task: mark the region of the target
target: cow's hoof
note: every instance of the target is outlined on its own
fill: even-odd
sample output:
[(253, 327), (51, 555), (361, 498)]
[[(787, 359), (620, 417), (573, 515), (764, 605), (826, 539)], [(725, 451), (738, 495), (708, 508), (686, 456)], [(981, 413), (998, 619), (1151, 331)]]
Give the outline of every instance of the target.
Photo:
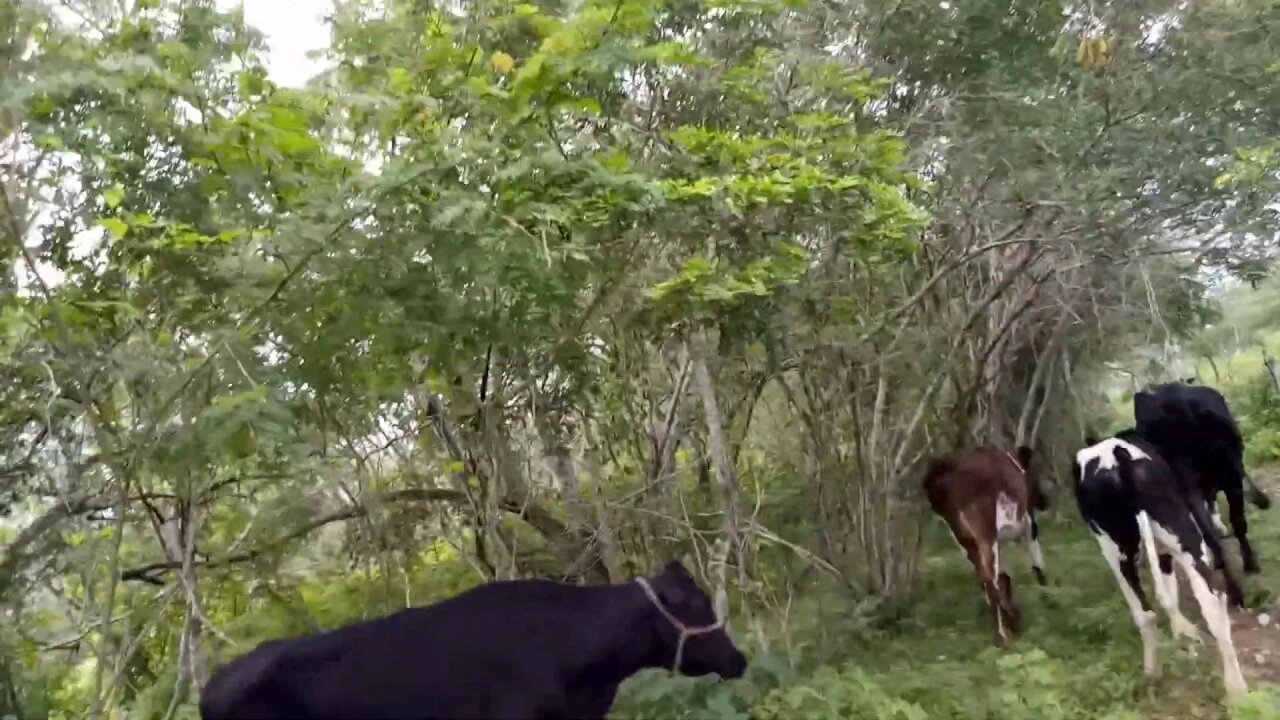
[(1230, 698), (1236, 698), (1249, 692), (1244, 678), (1237, 673), (1224, 680), (1226, 695)]
[(1010, 615), (1009, 620), (1009, 627), (1013, 635), (1020, 635), (1023, 630), (1022, 616), (1021, 616), (1020, 612), (1015, 612)]
[(1151, 674), (1144, 672), (1141, 678), (1134, 688), (1134, 695), (1137, 700), (1158, 698), (1160, 681), (1158, 669), (1155, 673)]

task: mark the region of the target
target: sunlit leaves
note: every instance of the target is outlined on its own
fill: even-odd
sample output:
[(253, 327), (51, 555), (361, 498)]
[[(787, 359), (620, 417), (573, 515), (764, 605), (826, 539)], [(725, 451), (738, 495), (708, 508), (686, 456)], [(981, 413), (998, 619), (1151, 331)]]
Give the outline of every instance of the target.
[(495, 72), (502, 74), (510, 73), (514, 69), (515, 63), (514, 59), (508, 54), (500, 51), (495, 51), (490, 58), (490, 63)]
[[(160, 1), (125, 20), (112, 18), (100, 40), (87, 42), (68, 33), (40, 46), (41, 72), (17, 92), (34, 141), (75, 156), (48, 183), (71, 190), (32, 250), (63, 275), (53, 294), (4, 315), (6, 350), (36, 379), (12, 385), (38, 388), (20, 401), (33, 408), (62, 386), (90, 393), (96, 415), (70, 400), (65, 428), (111, 440), (129, 464), (88, 463), (102, 484), (127, 476), (133, 490), (201, 494), (201, 549), (212, 556), (271, 547), (266, 563), (294, 550), (269, 546), (282, 521), (306, 521), (302, 500), (328, 502), (356, 476), (382, 490), (406, 481), (378, 470), (401, 463), (415, 468), (417, 485), (462, 481), (470, 491), (490, 491), (492, 479), (432, 437), (431, 422), (448, 426), (468, 460), (527, 445), (528, 413), (630, 424), (622, 397), (645, 370), (616, 370), (622, 356), (643, 357), (691, 327), (721, 325), (764, 358), (762, 328), (779, 327), (810, 293), (819, 237), (880, 270), (908, 259), (922, 217), (910, 201), (903, 143), (860, 112), (882, 92), (881, 85), (783, 30), (798, 2), (494, 4), (453, 12), (410, 3), (342, 3), (335, 11), (332, 71), (302, 90), (276, 87), (240, 20), (203, 4)], [(201, 568), (211, 612), (228, 614), (239, 585), (232, 569)], [(127, 519), (124, 551), (144, 562), (158, 555), (142, 518)], [(631, 481), (641, 457), (614, 459), (600, 482)], [(157, 634), (148, 651), (160, 663), (177, 639)], [(427, 394), (439, 395), (443, 413), (423, 422)], [(272, 509), (266, 531), (250, 520), (259, 507)], [(34, 362), (18, 343), (42, 344)]]
[(107, 207), (114, 210), (121, 203), (125, 196), (125, 191), (122, 185), (116, 184), (103, 191), (103, 199)]
[(1274, 183), (1280, 170), (1280, 141), (1272, 144), (1259, 147), (1241, 149), (1228, 171), (1218, 176), (1214, 182), (1220, 187), (1235, 187), (1245, 189), (1253, 189), (1268, 183)]
[(118, 218), (110, 217), (112, 218), (103, 218), (98, 221), (100, 225), (106, 229), (116, 238), (124, 238), (128, 233), (129, 228), (128, 223)]
[(740, 268), (734, 268), (722, 262), (695, 257), (685, 262), (676, 277), (656, 285), (648, 294), (655, 303), (658, 316), (666, 322), (679, 326), (692, 321), (709, 321), (733, 310), (745, 301), (770, 297), (780, 288), (798, 282), (806, 271), (808, 255), (801, 247), (782, 243), (774, 255), (752, 261)]

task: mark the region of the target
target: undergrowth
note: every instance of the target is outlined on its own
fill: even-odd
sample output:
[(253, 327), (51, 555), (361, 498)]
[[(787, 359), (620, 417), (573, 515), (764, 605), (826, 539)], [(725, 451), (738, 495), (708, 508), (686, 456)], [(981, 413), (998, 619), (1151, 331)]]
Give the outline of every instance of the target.
[[(1069, 501), (1060, 501), (1041, 524), (1050, 584), (1043, 589), (1035, 584), (1023, 548), (1011, 544), (1006, 553), (1024, 618), (1023, 634), (1005, 651), (994, 648), (992, 627), (971, 568), (937, 521), (932, 522), (918, 590), (906, 605), (872, 607), (842, 587), (811, 586), (794, 601), (785, 628), (777, 616), (754, 623), (769, 630), (734, 633), (752, 653), (753, 663), (745, 679), (733, 682), (677, 677), (658, 671), (645, 672), (624, 686), (611, 716), (618, 719), (687, 718), (778, 720), (785, 718), (855, 718), (1019, 720), (1177, 718), (1252, 720), (1280, 717), (1280, 688), (1251, 683), (1252, 692), (1228, 708), (1222, 701), (1217, 652), (1210, 643), (1194, 649), (1171, 638), (1163, 615), (1160, 657), (1164, 676), (1154, 681), (1142, 680), (1140, 640), (1113, 578)], [(1246, 579), (1252, 607), (1269, 606), (1280, 591), (1280, 515), (1251, 511), (1251, 536), (1263, 557), (1264, 575)]]

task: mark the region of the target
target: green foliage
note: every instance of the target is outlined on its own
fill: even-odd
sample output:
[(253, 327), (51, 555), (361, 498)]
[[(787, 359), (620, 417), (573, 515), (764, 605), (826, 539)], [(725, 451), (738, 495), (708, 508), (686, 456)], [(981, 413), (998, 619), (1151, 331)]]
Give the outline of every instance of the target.
[(1231, 720), (1260, 720), (1280, 716), (1280, 688), (1271, 683), (1253, 689), (1245, 696), (1232, 704), (1230, 716)]
[(779, 720), (790, 717), (823, 718), (893, 718), (897, 720), (921, 720), (929, 716), (920, 706), (888, 692), (857, 667), (851, 665), (841, 669), (821, 668), (804, 683), (773, 691), (750, 716), (762, 720)]
[(623, 686), (610, 717), (619, 719), (630, 718), (640, 719), (658, 717), (678, 719), (713, 718), (717, 720), (748, 720), (772, 688), (794, 680), (794, 674), (778, 657), (764, 653), (756, 653), (746, 675), (741, 680), (730, 683), (722, 683), (713, 678), (690, 678), (661, 671), (645, 671)]
[[(723, 684), (647, 672), (619, 698), (618, 716), (1120, 717), (1133, 708), (1135, 640), (1104, 569), (1077, 531), (1052, 525), (1064, 584), (1028, 598), (1034, 632), (1009, 654), (990, 651), (969, 572), (948, 543), (928, 545), (918, 583), (905, 571), (919, 553), (881, 534), (918, 535), (913, 475), (879, 477), (876, 465), (936, 450), (960, 425), (1003, 437), (1040, 357), (1085, 377), (1127, 345), (1151, 343), (1149, 312), (1176, 338), (1210, 318), (1192, 266), (1169, 257), (1167, 237), (1220, 226), (1237, 233), (1204, 257), (1236, 271), (1257, 266), (1243, 237), (1271, 237), (1272, 215), (1245, 216), (1240, 194), (1272, 172), (1276, 90), (1258, 70), (1276, 24), (1276, 9), (1259, 1), (1179, 7), (1109, 6), (1090, 22), (1121, 38), (1109, 65), (1084, 75), (1060, 51), (1096, 29), (1060, 2), (821, 3), (793, 0), (471, 2), (457, 12), (426, 2), (353, 0), (334, 6), (329, 70), (304, 88), (282, 88), (270, 79), (258, 34), (213, 0), (64, 1), (56, 14), (43, 3), (0, 3), (0, 361), (0, 510), (19, 516), (0, 541), (0, 651), (27, 717), (193, 717), (179, 653), (189, 618), (203, 612), (198, 652), (232, 657), (264, 641), (442, 599), (490, 577), (589, 575), (580, 562), (596, 552), (613, 579), (701, 549), (733, 509), (708, 460), (708, 396), (720, 404), (753, 551), (732, 600), (754, 622), (744, 643), (762, 647), (746, 681)], [(1276, 410), (1260, 379), (1234, 392), (1254, 463), (1277, 457)], [(707, 332), (710, 392), (690, 391), (685, 337)], [(177, 592), (175, 546), (190, 555), (192, 592)], [(841, 565), (842, 581), (813, 581), (815, 556)], [(1169, 31), (1145, 48), (1135, 38), (1158, 19)], [(985, 431), (965, 412), (970, 395), (989, 417)], [(1195, 710), (1212, 693), (1188, 682)], [(1073, 316), (1062, 337), (1041, 330)], [(79, 635), (80, 648), (49, 648)]]
[(1246, 461), (1252, 467), (1269, 465), (1280, 461), (1280, 394), (1269, 377), (1263, 375), (1255, 377), (1251, 381), (1230, 385), (1233, 412), (1237, 413), (1242, 433), (1245, 437)]
[(1207, 328), (1200, 338), (1199, 360), (1195, 365), (1200, 381), (1216, 386), (1227, 399), (1238, 422), (1245, 441), (1246, 466), (1256, 469), (1280, 462), (1280, 391), (1266, 364), (1268, 358), (1275, 359), (1280, 352), (1280, 332), (1276, 328), (1273, 307), (1258, 307), (1257, 302), (1265, 303), (1274, 292), (1273, 283), (1269, 283), (1258, 291), (1245, 290), (1227, 299), (1225, 319), (1239, 328), (1239, 337), (1244, 347), (1235, 342), (1236, 333), (1224, 334), (1221, 326)]
[[(1022, 553), (1011, 553), (1011, 572), (1027, 626), (1023, 635), (1007, 650), (993, 648), (990, 618), (975, 587), (972, 569), (937, 522), (930, 525), (920, 586), (909, 608), (865, 604), (865, 598), (823, 582), (807, 581), (784, 617), (780, 613), (767, 619), (770, 644), (788, 647), (792, 669), (771, 653), (753, 653), (753, 665), (744, 681), (725, 684), (672, 676), (658, 671), (642, 674), (625, 685), (611, 717), (854, 718), (975, 718), (1019, 720), (1027, 717), (1126, 720), (1149, 717), (1199, 717), (1226, 720), (1215, 652), (1202, 652), (1194, 659), (1180, 643), (1165, 639), (1160, 650), (1165, 674), (1155, 687), (1143, 685), (1140, 642), (1111, 575), (1088, 532), (1068, 512), (1066, 517), (1045, 516), (1041, 525), (1046, 556), (1052, 559), (1051, 586), (1041, 589), (1030, 580), (1030, 569)], [(1263, 685), (1230, 711), (1247, 714), (1272, 702)], [(1253, 531), (1268, 546), (1280, 539), (1268, 515)]]
[[(1109, 707), (1098, 699), (1094, 675), (1050, 657), (1037, 648), (998, 655), (990, 650), (971, 657), (932, 661), (925, 676), (907, 665), (889, 670), (868, 670), (860, 663), (851, 663), (838, 670), (825, 666), (801, 683), (774, 691), (752, 714), (753, 719), (772, 720), (790, 717), (834, 718), (894, 718), (904, 720), (957, 717), (998, 719), (1039, 718), (1126, 717), (1123, 705)], [(978, 684), (965, 663), (985, 666), (990, 674), (988, 681)], [(1072, 677), (1085, 676), (1079, 684)]]

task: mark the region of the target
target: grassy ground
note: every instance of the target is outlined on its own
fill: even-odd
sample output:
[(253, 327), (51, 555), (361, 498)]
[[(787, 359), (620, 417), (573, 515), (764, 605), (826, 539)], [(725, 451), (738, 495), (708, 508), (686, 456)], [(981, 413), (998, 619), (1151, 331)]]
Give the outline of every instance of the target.
[[(1142, 680), (1140, 640), (1113, 577), (1070, 501), (1062, 501), (1041, 524), (1050, 585), (1042, 589), (1035, 584), (1024, 547), (1010, 545), (1001, 560), (1009, 564), (1024, 623), (1023, 634), (1004, 652), (992, 647), (993, 632), (973, 571), (940, 522), (931, 524), (920, 592), (909, 606), (863, 614), (837, 597), (806, 597), (790, 613), (797, 630), (789, 645), (775, 634), (771, 640), (776, 656), (789, 656), (798, 667), (794, 673), (774, 668), (782, 664), (770, 656), (742, 682), (717, 686), (652, 674), (624, 689), (615, 717), (852, 718), (860, 717), (1029, 719), (1074, 718), (1280, 718), (1280, 689), (1264, 680), (1280, 677), (1280, 654), (1272, 657), (1267, 648), (1280, 648), (1280, 629), (1259, 626), (1259, 614), (1277, 615), (1275, 599), (1280, 596), (1280, 505), (1266, 513), (1250, 508), (1250, 534), (1263, 566), (1263, 575), (1244, 578), (1251, 609), (1235, 617), (1237, 639), (1252, 692), (1234, 711), (1223, 706), (1218, 655), (1212, 643), (1195, 648), (1172, 638), (1164, 615), (1160, 613), (1162, 678), (1149, 683)], [(1181, 596), (1188, 619), (1202, 624), (1184, 583)], [(1274, 498), (1280, 472), (1254, 474), (1269, 479)], [(1156, 595), (1144, 568), (1144, 584), (1153, 603)], [(1228, 552), (1235, 552), (1235, 541), (1228, 539)]]

